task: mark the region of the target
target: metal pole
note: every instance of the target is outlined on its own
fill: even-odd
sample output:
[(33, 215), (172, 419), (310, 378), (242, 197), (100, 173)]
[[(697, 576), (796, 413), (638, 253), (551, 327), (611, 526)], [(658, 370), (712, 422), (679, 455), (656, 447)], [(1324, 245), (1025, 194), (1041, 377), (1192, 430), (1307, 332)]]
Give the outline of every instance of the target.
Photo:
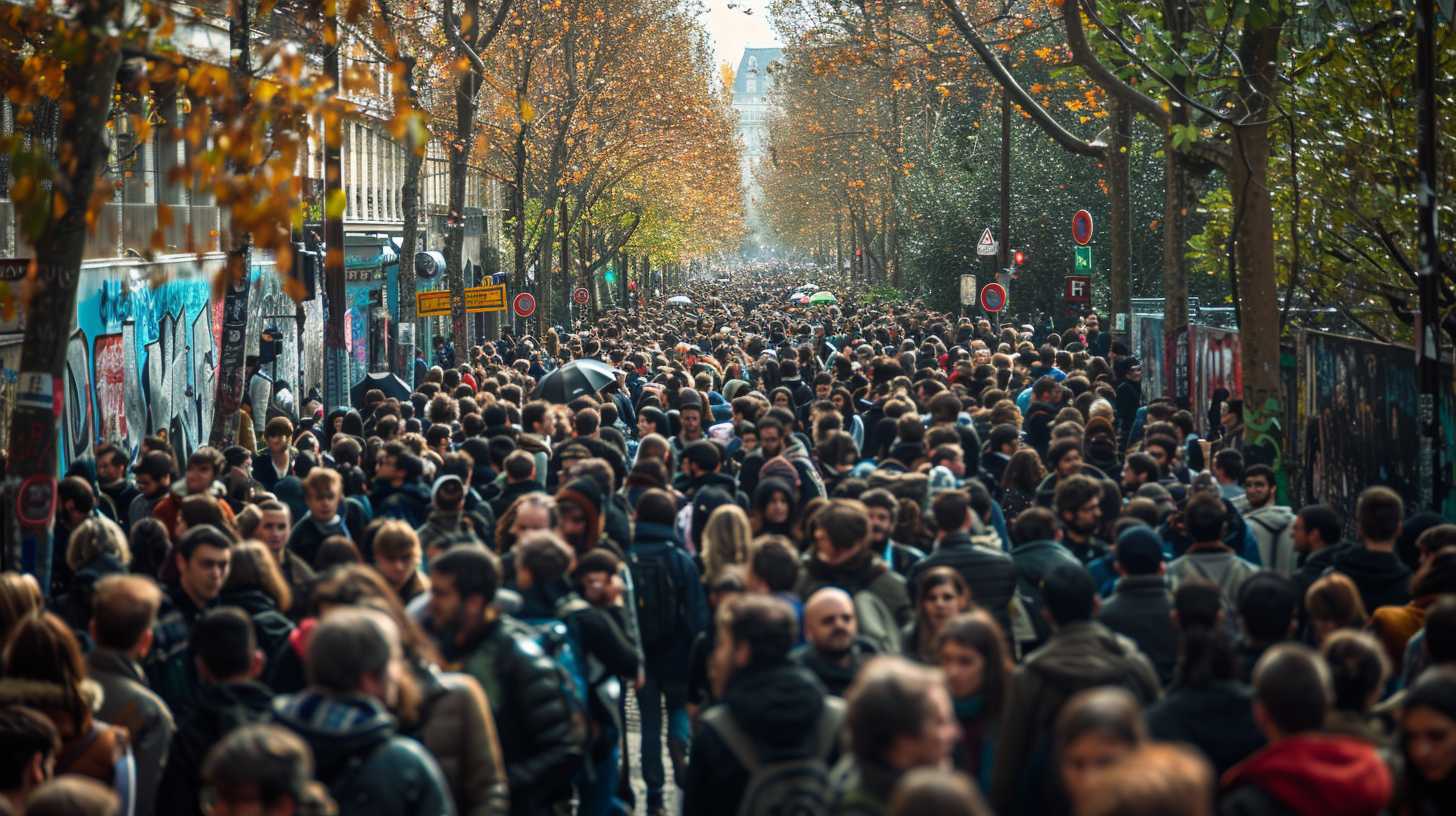
[(1420, 383), (1419, 414), (1421, 433), (1419, 464), (1422, 507), (1438, 512), (1446, 496), (1441, 465), (1440, 406), (1440, 343), (1439, 284), (1442, 278), (1441, 259), (1438, 249), (1437, 172), (1437, 100), (1435, 86), (1435, 27), (1434, 0), (1418, 0), (1418, 51), (1417, 82), (1419, 97), (1418, 189), (1419, 193), (1419, 335), (1416, 339), (1417, 366)]
[(325, 213), (324, 238), (325, 245), (324, 282), (326, 315), (324, 345), (324, 398), (329, 409), (348, 405), (347, 365), (348, 359), (345, 331), (344, 198), (341, 151), (343, 131), (343, 112), (338, 103), (339, 63), (339, 36), (336, 4), (325, 4), (324, 19), (326, 50), (324, 54), (324, 71), (334, 83), (330, 95), (331, 110), (324, 115)]
[(1003, 90), (1001, 96), (1001, 119), (1000, 190), (997, 265), (997, 272), (1009, 268), (1010, 250), (1009, 226), (1010, 222), (1010, 175), (1011, 153), (1010, 137), (1011, 129), (1011, 104), (1008, 94)]

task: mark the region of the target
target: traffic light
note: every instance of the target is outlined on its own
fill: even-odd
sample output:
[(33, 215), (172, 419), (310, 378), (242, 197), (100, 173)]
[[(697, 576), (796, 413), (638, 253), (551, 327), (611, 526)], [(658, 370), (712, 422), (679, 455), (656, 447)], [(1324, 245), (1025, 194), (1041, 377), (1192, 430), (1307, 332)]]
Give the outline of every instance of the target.
[(1013, 265), (1019, 267), (1025, 263), (1025, 253), (1019, 249), (1014, 251), (1013, 256)]
[(608, 267), (604, 274), (604, 278), (607, 285), (615, 285), (617, 281), (617, 274), (615, 270), (610, 267)]

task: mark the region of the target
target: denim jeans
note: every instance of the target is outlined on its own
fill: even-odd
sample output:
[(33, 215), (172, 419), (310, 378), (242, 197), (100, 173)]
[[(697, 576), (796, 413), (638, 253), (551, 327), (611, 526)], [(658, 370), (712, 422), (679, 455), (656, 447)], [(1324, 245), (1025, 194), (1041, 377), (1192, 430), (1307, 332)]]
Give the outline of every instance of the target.
[[(687, 691), (685, 686), (674, 685), (664, 689), (650, 671), (642, 688), (636, 692), (641, 721), (641, 773), (647, 789), (647, 803), (649, 810), (662, 804), (664, 800), (665, 773), (662, 760), (662, 726), (663, 696), (666, 699), (669, 750), (673, 753), (674, 765), (686, 759), (691, 738), (691, 723), (686, 709)], [(674, 767), (675, 777), (680, 772)]]

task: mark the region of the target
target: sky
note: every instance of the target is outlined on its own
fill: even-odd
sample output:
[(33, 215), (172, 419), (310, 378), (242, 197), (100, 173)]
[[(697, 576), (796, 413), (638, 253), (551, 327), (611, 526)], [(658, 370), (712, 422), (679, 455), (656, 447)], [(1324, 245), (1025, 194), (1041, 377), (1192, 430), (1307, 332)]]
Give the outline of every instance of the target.
[[(745, 47), (762, 47), (778, 45), (778, 40), (767, 17), (768, 0), (706, 0), (708, 11), (706, 22), (707, 29), (714, 42), (717, 63), (727, 62), (736, 69)], [(751, 15), (743, 13), (745, 8), (753, 10)]]

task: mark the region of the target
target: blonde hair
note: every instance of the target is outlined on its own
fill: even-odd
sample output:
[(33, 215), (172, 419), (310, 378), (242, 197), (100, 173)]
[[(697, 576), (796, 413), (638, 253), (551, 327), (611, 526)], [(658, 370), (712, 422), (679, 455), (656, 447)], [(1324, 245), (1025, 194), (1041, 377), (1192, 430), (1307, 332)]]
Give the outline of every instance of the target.
[(44, 598), (37, 581), (32, 575), (8, 571), (0, 574), (0, 647), (8, 640), (10, 633), (20, 621), (44, 609)]
[(716, 508), (710, 515), (702, 534), (706, 584), (713, 585), (721, 576), (726, 567), (746, 564), (753, 536), (750, 520), (745, 512), (735, 504), (727, 504)]
[(80, 524), (71, 534), (66, 553), (66, 563), (73, 572), (77, 570), (104, 554), (110, 554), (124, 566), (130, 565), (131, 555), (126, 536), (118, 524), (100, 516), (89, 518)]
[(261, 542), (249, 540), (231, 548), (231, 559), (224, 589), (259, 589), (272, 598), (281, 613), (291, 609), (292, 601), (291, 590), (270, 550)]

